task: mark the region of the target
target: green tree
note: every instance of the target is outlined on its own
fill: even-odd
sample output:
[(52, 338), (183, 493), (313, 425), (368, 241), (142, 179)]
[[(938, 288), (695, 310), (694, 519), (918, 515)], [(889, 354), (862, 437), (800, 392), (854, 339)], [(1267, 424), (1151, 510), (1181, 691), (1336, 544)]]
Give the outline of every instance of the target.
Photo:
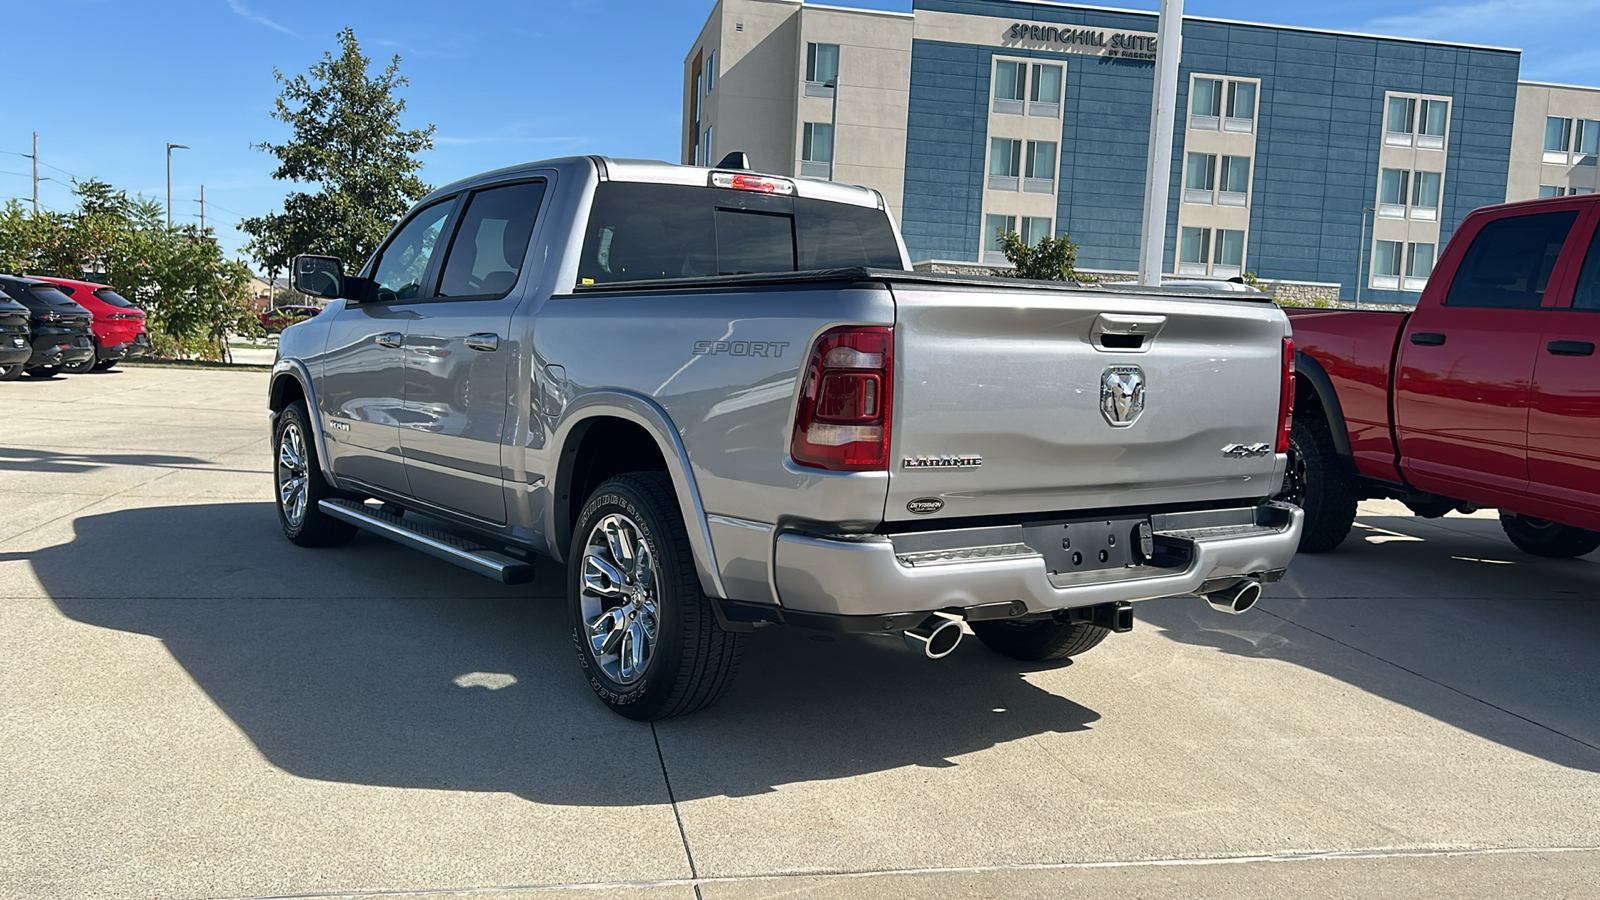
[(340, 55), (328, 53), (305, 74), (289, 78), (274, 68), (274, 78), (283, 86), (271, 116), (289, 125), (292, 135), (282, 144), (263, 143), (256, 146), (278, 158), (272, 177), (316, 188), (287, 195), (282, 212), (244, 219), (238, 227), (252, 237), (246, 249), (269, 274), (286, 269), (291, 258), (304, 252), (336, 255), (355, 268), (364, 262), (397, 219), (431, 189), (415, 174), (422, 164), (416, 154), (432, 148), (433, 124), (421, 129), (405, 129), (400, 121), (407, 104), (396, 93), (409, 82), (399, 74), (400, 57), (396, 55), (376, 77), (370, 74), (371, 59), (362, 54), (354, 31), (347, 27), (338, 34)]
[(1002, 252), (1015, 269), (1009, 275), (1017, 278), (1079, 282), (1083, 280), (1075, 271), (1077, 245), (1065, 233), (1059, 237), (1044, 237), (1035, 245), (1030, 246), (1022, 240), (1018, 233), (1000, 230), (999, 238)]

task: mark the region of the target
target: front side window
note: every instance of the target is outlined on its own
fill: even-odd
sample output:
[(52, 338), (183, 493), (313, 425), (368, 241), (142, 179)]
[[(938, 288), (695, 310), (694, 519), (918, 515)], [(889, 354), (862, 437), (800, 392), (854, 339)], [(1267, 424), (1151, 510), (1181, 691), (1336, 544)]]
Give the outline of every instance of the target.
[(1548, 281), (1577, 214), (1576, 209), (1501, 218), (1485, 225), (1474, 238), (1452, 279), (1445, 304), (1450, 306), (1529, 309), (1541, 307)]
[(1600, 230), (1597, 230), (1587, 251), (1576, 285), (1572, 302), (1572, 308), (1578, 310), (1600, 310)]
[(806, 82), (821, 84), (837, 82), (839, 59), (839, 46), (831, 44), (807, 43)]
[(454, 202), (453, 198), (434, 203), (412, 217), (380, 253), (373, 275), (380, 300), (406, 300), (415, 299), (423, 294), (422, 282)]
[(518, 279), (545, 188), (543, 180), (476, 191), (469, 199), (446, 255), (440, 283), (439, 296), (462, 297), (502, 297), (508, 294)]

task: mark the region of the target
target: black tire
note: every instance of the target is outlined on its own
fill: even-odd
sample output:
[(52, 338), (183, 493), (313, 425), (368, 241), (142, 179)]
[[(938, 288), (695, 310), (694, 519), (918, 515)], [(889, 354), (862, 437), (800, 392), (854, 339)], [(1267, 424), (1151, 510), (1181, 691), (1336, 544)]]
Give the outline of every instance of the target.
[(61, 372), (61, 366), (40, 366), (26, 369), (26, 373), (29, 377), (43, 379), (53, 378)]
[[(614, 477), (602, 483), (588, 499), (575, 527), (568, 562), (568, 596), (576, 651), (586, 678), (597, 696), (614, 711), (630, 719), (649, 721), (695, 712), (712, 704), (730, 686), (741, 660), (743, 635), (722, 630), (700, 585), (683, 520), (669, 479), (663, 473), (635, 473)], [(628, 662), (632, 648), (638, 648), (643, 660), (636, 667)], [(607, 568), (624, 579), (618, 583), (606, 575)], [(649, 557), (636, 553), (642, 543)]]
[(16, 380), (22, 377), (24, 370), (24, 366), (20, 363), (7, 366), (0, 366), (0, 382), (11, 381)]
[(1501, 511), (1500, 516), (1501, 525), (1508, 538), (1521, 550), (1532, 555), (1550, 558), (1569, 558), (1586, 555), (1600, 548), (1600, 533), (1565, 525), (1537, 518)]
[[(337, 546), (349, 542), (358, 531), (355, 526), (327, 515), (318, 506), (319, 501), (338, 496), (322, 475), (308, 413), (302, 401), (297, 401), (280, 411), (274, 426), (273, 460), (275, 508), (285, 536), (295, 544), (307, 547)], [(287, 482), (297, 479), (301, 482), (302, 493)]]
[(1304, 511), (1304, 525), (1298, 548), (1301, 553), (1320, 553), (1332, 550), (1342, 543), (1353, 525), (1359, 499), (1355, 480), (1334, 447), (1330, 428), (1326, 420), (1319, 415), (1295, 417), (1292, 427), (1287, 471), (1280, 498), (1300, 506)]
[(1063, 623), (1052, 621), (1017, 622), (1001, 620), (970, 622), (974, 635), (991, 650), (1005, 656), (1024, 661), (1039, 661), (1064, 659), (1084, 653), (1098, 645), (1111, 633), (1109, 629), (1085, 622)]

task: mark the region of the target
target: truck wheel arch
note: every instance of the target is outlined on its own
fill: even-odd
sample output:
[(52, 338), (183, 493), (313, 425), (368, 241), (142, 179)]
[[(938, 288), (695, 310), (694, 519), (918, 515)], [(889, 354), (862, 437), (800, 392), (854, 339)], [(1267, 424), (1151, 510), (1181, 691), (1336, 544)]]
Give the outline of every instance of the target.
[(1294, 414), (1298, 416), (1307, 413), (1324, 417), (1328, 423), (1334, 447), (1339, 457), (1348, 464), (1352, 463), (1353, 457), (1347, 428), (1339, 399), (1332, 381), (1321, 364), (1302, 350), (1295, 353), (1296, 377), (1296, 392)]
[(309, 424), (317, 458), (324, 477), (329, 483), (337, 487), (338, 482), (333, 473), (322, 425), (322, 415), (316, 402), (310, 375), (301, 361), (292, 359), (280, 359), (274, 365), (269, 390), (269, 409), (274, 420), (278, 413), (296, 400), (303, 400), (309, 414), (314, 421)]
[[(589, 490), (611, 476), (628, 471), (663, 471), (671, 480), (683, 517), (703, 590), (710, 596), (722, 598), (724, 594), (709, 535), (709, 525), (683, 441), (664, 410), (644, 396), (622, 391), (597, 391), (580, 396), (567, 406), (564, 421), (558, 426), (553, 443), (559, 450), (556, 470), (549, 494), (551, 507), (545, 520), (552, 524), (549, 544), (557, 560), (566, 560), (576, 520)], [(649, 440), (647, 447), (628, 449), (592, 467), (594, 440), (642, 438)]]

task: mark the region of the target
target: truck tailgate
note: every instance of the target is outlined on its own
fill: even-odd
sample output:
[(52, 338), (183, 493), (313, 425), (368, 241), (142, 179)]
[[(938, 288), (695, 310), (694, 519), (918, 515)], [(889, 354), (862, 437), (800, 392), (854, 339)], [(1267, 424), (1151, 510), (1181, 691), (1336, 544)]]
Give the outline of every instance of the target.
[(1284, 459), (1276, 453), (1286, 319), (1269, 303), (1166, 299), (1090, 291), (896, 284), (895, 388), (891, 437), (891, 476), (885, 516), (891, 520), (1003, 515), (1266, 497), (1278, 492)]

